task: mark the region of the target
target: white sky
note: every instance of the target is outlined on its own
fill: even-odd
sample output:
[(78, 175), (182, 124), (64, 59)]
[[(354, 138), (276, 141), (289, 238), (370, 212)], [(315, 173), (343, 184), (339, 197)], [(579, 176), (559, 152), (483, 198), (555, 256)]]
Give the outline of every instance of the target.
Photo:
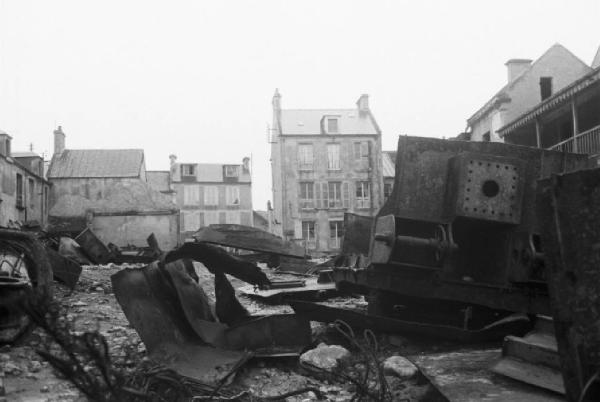
[(266, 128), (271, 120), (271, 98), (275, 88), (280, 88), (283, 108), (352, 108), (361, 93), (369, 93), (371, 108), (383, 132), (383, 149), (394, 150), (398, 134), (450, 137), (465, 129), (466, 120), (506, 82), (505, 61), (511, 58), (536, 58), (558, 41), (589, 65), (600, 43), (600, 0), (542, 1), (323, 1), (108, 1), (44, 1), (0, 0), (0, 128), (13, 136), (13, 150), (27, 150), (32, 142), (37, 153), (52, 153), (52, 130), (60, 123), (67, 136), (67, 148), (144, 148), (148, 170), (168, 170), (168, 154), (175, 153), (181, 162), (241, 163), (243, 156), (253, 155), (253, 208), (262, 210), (272, 194)]

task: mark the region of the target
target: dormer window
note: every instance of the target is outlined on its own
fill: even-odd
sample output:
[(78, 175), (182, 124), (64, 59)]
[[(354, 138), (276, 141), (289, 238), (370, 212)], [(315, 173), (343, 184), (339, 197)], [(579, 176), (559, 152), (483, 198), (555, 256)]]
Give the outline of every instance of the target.
[(338, 118), (332, 117), (328, 117), (327, 120), (327, 132), (331, 134), (340, 132), (339, 131), (338, 122)]
[(226, 165), (225, 168), (225, 176), (228, 177), (239, 177), (239, 166), (235, 165)]
[(182, 164), (181, 167), (181, 175), (184, 176), (196, 176), (196, 166), (193, 164)]
[(552, 77), (540, 77), (540, 83), (539, 81), (540, 89), (540, 96), (542, 101), (546, 99), (552, 95)]

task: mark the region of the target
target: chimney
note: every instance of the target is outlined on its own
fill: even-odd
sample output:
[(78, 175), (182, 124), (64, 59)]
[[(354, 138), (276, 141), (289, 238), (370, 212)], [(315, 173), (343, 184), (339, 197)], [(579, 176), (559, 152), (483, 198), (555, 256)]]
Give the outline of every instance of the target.
[(359, 113), (365, 113), (369, 111), (369, 95), (367, 94), (362, 94), (356, 103), (358, 108)]
[(5, 132), (1, 130), (0, 131), (0, 154), (6, 157), (10, 157), (11, 155), (11, 143), (12, 137)]
[(508, 83), (510, 83), (522, 73), (526, 70), (531, 66), (532, 60), (528, 59), (509, 59), (505, 64), (507, 67)]
[(59, 127), (54, 131), (54, 155), (60, 156), (63, 152), (65, 149), (65, 135), (63, 131), (61, 126), (57, 126)]
[(177, 160), (177, 156), (174, 154), (170, 154), (172, 155), (169, 155), (170, 162), (170, 166), (172, 166), (176, 164)]
[(249, 172), (250, 168), (250, 158), (248, 157), (244, 157), (243, 160), (243, 170), (245, 173)]
[(281, 109), (281, 96), (278, 90), (278, 88), (277, 87), (273, 96), (272, 102), (273, 110), (276, 111), (280, 111)]

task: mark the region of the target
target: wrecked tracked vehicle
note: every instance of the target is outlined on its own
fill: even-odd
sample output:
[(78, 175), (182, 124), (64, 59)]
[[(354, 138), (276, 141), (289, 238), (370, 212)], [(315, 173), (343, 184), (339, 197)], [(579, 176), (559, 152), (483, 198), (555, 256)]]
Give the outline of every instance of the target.
[(544, 260), (544, 246), (541, 241), (535, 208), (537, 180), (552, 174), (582, 169), (590, 165), (587, 156), (498, 143), (454, 141), (419, 137), (399, 137), (395, 180), (393, 193), (377, 215), (370, 244), (370, 265), (365, 269), (335, 268), (333, 274), (337, 285), (369, 294), (369, 313), (379, 315), (392, 316), (411, 321), (430, 322), (475, 330), (513, 312), (551, 315)]

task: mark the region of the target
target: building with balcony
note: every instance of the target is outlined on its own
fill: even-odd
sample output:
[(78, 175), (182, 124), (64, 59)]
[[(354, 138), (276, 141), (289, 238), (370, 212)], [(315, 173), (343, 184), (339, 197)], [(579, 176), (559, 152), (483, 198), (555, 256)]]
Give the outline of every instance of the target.
[(11, 148), (12, 138), (8, 133), (0, 130), (0, 227), (16, 227), (20, 223), (35, 221), (43, 227), (47, 224), (48, 210), (48, 204), (50, 183), (44, 179), (44, 163), (42, 157), (32, 152), (12, 152)]
[(600, 53), (593, 64), (594, 69), (589, 73), (551, 96), (500, 128), (498, 132), (505, 142), (562, 151), (587, 154), (598, 160), (600, 156)]
[(499, 129), (528, 110), (590, 72), (591, 68), (560, 44), (555, 44), (534, 62), (528, 59), (511, 59), (506, 62), (508, 79), (507, 84), (503, 87), (487, 102), (467, 120), (469, 130), (468, 136), (471, 141), (503, 141), (503, 137), (497, 133)]
[(175, 155), (170, 155), (171, 162), (170, 177), (172, 189), (175, 193), (175, 200), (181, 211), (181, 235), (183, 239), (188, 238), (202, 227), (212, 224), (239, 224), (253, 227), (253, 218), (251, 186), (250, 158), (244, 157), (242, 164), (178, 163)]
[(369, 107), (368, 95), (362, 95), (356, 103), (356, 108), (346, 109), (281, 109), (281, 94), (277, 90), (273, 97), (273, 124), (270, 132), (273, 204), (274, 219), (284, 239), (299, 241), (313, 254), (334, 252), (340, 249), (344, 231), (343, 223), (345, 211), (370, 216), (374, 216), (383, 203), (383, 193), (381, 131)]

